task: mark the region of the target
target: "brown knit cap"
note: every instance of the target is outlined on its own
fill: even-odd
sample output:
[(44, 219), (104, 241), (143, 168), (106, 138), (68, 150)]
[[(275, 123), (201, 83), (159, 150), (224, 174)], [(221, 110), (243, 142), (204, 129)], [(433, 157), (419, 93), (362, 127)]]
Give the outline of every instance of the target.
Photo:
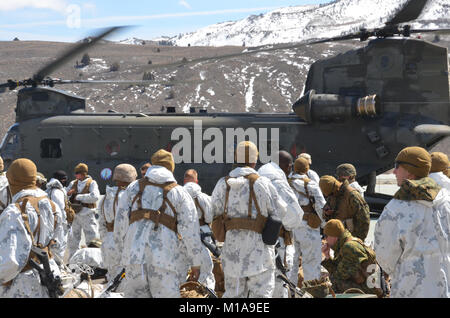
[(4, 169), (4, 162), (1, 156), (0, 157), (0, 171), (1, 173)]
[(36, 184), (37, 168), (33, 161), (25, 158), (21, 158), (12, 162), (6, 174), (9, 184), (12, 195), (14, 195), (22, 190), (27, 189), (36, 189)]
[(173, 173), (175, 168), (175, 165), (172, 153), (162, 149), (161, 149), (156, 152), (155, 152), (151, 158), (151, 164), (154, 165), (162, 166), (166, 168)]
[(77, 165), (74, 170), (75, 174), (80, 173), (84, 174), (88, 174), (88, 166), (85, 164), (83, 163), (81, 163)]
[(259, 153), (259, 152), (256, 146), (253, 142), (249, 141), (241, 141), (237, 146), (235, 152), (235, 161), (236, 163), (245, 164), (249, 164), (256, 163), (258, 159)]
[(428, 177), (431, 167), (431, 157), (429, 153), (423, 148), (419, 147), (407, 147), (402, 150), (396, 157), (395, 161), (400, 163), (400, 165), (410, 173), (414, 175), (419, 178)]
[(445, 153), (439, 152), (432, 152), (431, 155), (432, 163), (430, 173), (439, 172), (443, 172), (449, 168), (450, 164), (448, 157)]
[(319, 183), (320, 188), (324, 196), (329, 196), (333, 194), (338, 193), (337, 192), (342, 184), (342, 183), (337, 180), (332, 176), (327, 175), (321, 177)]
[(303, 157), (299, 157), (295, 160), (294, 167), (294, 172), (298, 174), (306, 174), (310, 168), (309, 160)]
[(136, 180), (137, 176), (137, 172), (134, 166), (133, 166), (129, 164), (121, 164), (117, 166), (116, 166), (114, 170), (113, 177), (113, 181), (119, 181), (127, 183), (131, 183)]
[(343, 224), (340, 220), (336, 219), (332, 219), (328, 221), (324, 227), (323, 233), (328, 236), (335, 237), (339, 237), (345, 232), (345, 228)]

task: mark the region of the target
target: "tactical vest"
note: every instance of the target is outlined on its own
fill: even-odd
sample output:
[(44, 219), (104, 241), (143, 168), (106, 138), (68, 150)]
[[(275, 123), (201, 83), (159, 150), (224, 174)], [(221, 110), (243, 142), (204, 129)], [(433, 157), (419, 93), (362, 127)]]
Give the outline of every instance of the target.
[[(224, 208), (223, 219), (224, 217), (225, 232), (232, 230), (250, 230), (261, 234), (267, 221), (267, 217), (263, 216), (261, 213), (259, 205), (256, 199), (256, 196), (254, 190), (254, 184), (259, 177), (257, 174), (251, 174), (244, 177), (249, 180), (249, 187), (248, 214), (247, 218), (231, 218), (227, 215), (230, 187), (227, 182), (231, 177), (225, 177), (226, 185), (226, 194)], [(256, 219), (252, 219), (252, 203), (254, 202), (257, 213)]]
[(354, 228), (354, 224), (353, 219), (355, 215), (355, 211), (350, 208), (350, 203), (351, 194), (358, 191), (352, 187), (347, 184), (349, 183), (343, 183), (343, 193), (341, 193), (337, 203), (337, 211), (334, 218), (341, 220), (347, 229), (353, 234)]
[(118, 200), (119, 192), (126, 189), (126, 187), (123, 187), (119, 186), (115, 194), (114, 200), (113, 203), (113, 221), (110, 223), (107, 222), (106, 215), (104, 211), (104, 206), (106, 199), (106, 195), (102, 202), (101, 209), (105, 222), (105, 226), (108, 232), (112, 232), (114, 231), (114, 227), (116, 212), (116, 205)]
[[(161, 224), (176, 233), (179, 239), (181, 238), (177, 230), (177, 213), (175, 208), (168, 198), (167, 199), (167, 194), (174, 188), (179, 185), (175, 182), (169, 182), (162, 184), (153, 183), (149, 181), (145, 178), (143, 178), (138, 181), (139, 191), (132, 201), (132, 207), (136, 201), (138, 208), (130, 213), (130, 225), (135, 222), (144, 219), (150, 220), (155, 223), (154, 230), (156, 231)], [(150, 185), (161, 188), (163, 191), (163, 201), (161, 206), (158, 210), (144, 209), (142, 207), (142, 197), (145, 187)], [(168, 204), (175, 216), (171, 216), (165, 213)]]
[(9, 186), (6, 187), (7, 195), (7, 202), (4, 202), (6, 203), (0, 201), (0, 214), (2, 213), (5, 208), (6, 210), (6, 208), (12, 201), (12, 197), (11, 192)]
[(308, 189), (308, 185), (311, 180), (309, 178), (305, 178), (303, 179), (305, 192), (298, 191), (293, 184), (293, 178), (289, 178), (288, 181), (292, 189), (301, 195), (307, 197), (309, 201), (308, 205), (302, 206), (301, 207), (304, 213), (303, 216), (303, 220), (307, 222), (308, 226), (309, 226), (314, 229), (318, 228), (321, 224), (321, 220), (314, 208), (315, 200), (315, 198), (310, 194)]
[[(90, 192), (90, 186), (93, 181), (90, 177), (87, 181), (85, 186), (81, 192), (82, 193), (78, 193), (78, 186), (79, 180), (75, 181), (72, 187), (75, 191), (72, 195), (69, 201), (73, 204), (77, 204), (90, 209), (95, 209), (96, 207), (96, 203), (84, 203), (75, 199), (78, 194), (89, 194)], [(77, 213), (80, 211), (76, 211)]]
[(204, 210), (200, 204), (198, 198), (196, 198), (198, 197), (194, 198), (194, 202), (198, 210), (199, 208), (200, 212), (201, 210), (202, 216), (199, 220), (199, 224), (200, 226), (207, 225), (207, 223), (205, 221), (205, 214)]
[[(26, 196), (19, 199), (15, 204), (21, 213), (22, 218), (27, 232), (30, 235), (33, 247), (34, 245), (44, 250), (48, 253), (49, 258), (52, 258), (52, 254), (48, 248), (56, 243), (54, 240), (50, 240), (48, 245), (44, 246), (40, 243), (36, 242), (35, 237), (39, 240), (40, 232), (40, 215), (39, 202), (44, 199), (48, 200), (51, 206), (54, 217), (54, 229), (56, 228), (57, 222), (56, 211), (56, 207), (53, 201), (52, 201), (46, 196), (40, 197)], [(38, 222), (35, 231), (31, 231), (31, 229), (29, 221), (29, 217), (26, 211), (26, 206), (29, 202), (36, 212)], [(25, 266), (21, 271), (21, 273), (32, 269), (31, 265), (29, 265), (29, 260), (32, 259), (37, 263), (40, 264), (39, 258), (36, 255), (31, 249)], [(13, 280), (3, 283), (4, 286), (10, 286)]]

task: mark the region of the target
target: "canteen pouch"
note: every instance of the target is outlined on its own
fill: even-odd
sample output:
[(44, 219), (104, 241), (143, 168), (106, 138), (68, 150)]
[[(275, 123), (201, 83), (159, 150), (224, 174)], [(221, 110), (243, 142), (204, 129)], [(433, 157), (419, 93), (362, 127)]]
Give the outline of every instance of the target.
[(265, 245), (275, 245), (278, 239), (282, 224), (281, 221), (276, 221), (272, 219), (273, 218), (269, 216), (266, 222), (262, 232), (262, 239)]
[(211, 224), (211, 229), (214, 236), (215, 240), (219, 242), (223, 242), (225, 241), (225, 237), (226, 231), (225, 226), (224, 215), (220, 215), (213, 220)]

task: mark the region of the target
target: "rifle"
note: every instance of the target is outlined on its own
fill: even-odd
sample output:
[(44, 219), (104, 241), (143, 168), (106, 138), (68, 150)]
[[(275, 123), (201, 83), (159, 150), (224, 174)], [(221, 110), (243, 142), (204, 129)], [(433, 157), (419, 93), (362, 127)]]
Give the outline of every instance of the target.
[(96, 298), (100, 298), (105, 294), (110, 292), (114, 292), (118, 287), (125, 276), (125, 268), (123, 268), (120, 273), (117, 274), (114, 278), (114, 279), (110, 281), (102, 291)]
[(62, 282), (60, 277), (54, 275), (50, 267), (48, 253), (44, 250), (36, 246), (32, 246), (31, 250), (35, 253), (43, 267), (43, 270), (41, 267), (36, 261), (31, 258), (29, 259), (30, 266), (38, 271), (42, 285), (46, 287), (51, 298), (57, 298), (62, 295), (63, 295), (64, 291), (62, 287)]
[(278, 248), (281, 246), (279, 240), (275, 246), (276, 255), (275, 258), (276, 262), (276, 266), (277, 268), (281, 273), (277, 275), (277, 278), (280, 279), (285, 282), (284, 286), (288, 288), (291, 292), (291, 294), (299, 296), (299, 298), (313, 298), (313, 296), (307, 292), (300, 289), (288, 279), (286, 275), (287, 271), (286, 267), (284, 265), (278, 252)]
[(219, 257), (221, 253), (219, 249), (216, 244), (212, 244), (207, 241), (206, 238), (209, 237), (215, 242), (212, 232), (203, 232), (201, 228), (200, 231), (200, 237), (202, 242), (215, 257), (219, 258)]

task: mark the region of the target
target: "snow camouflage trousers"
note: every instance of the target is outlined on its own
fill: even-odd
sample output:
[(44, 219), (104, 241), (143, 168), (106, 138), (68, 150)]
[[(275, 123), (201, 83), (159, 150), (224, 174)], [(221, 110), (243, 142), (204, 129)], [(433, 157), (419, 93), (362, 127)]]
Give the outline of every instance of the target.
[(176, 272), (146, 264), (141, 265), (130, 265), (126, 266), (126, 271), (123, 289), (125, 298), (180, 298), (180, 282), (179, 277)]
[(304, 281), (319, 279), (321, 274), (321, 263), (322, 259), (321, 246), (321, 238), (319, 229), (313, 229), (308, 226), (303, 226), (299, 229), (294, 230), (294, 242), (295, 250), (293, 270), (290, 273), (289, 279), (296, 285), (298, 284), (298, 279), (299, 257), (302, 256), (302, 265)]
[(94, 211), (86, 208), (82, 208), (84, 209), (76, 215), (72, 224), (71, 231), (69, 235), (68, 240), (69, 258), (79, 249), (79, 245), (81, 241), (81, 231), (83, 231), (85, 236), (86, 245), (94, 239), (99, 238), (99, 233), (98, 224), (96, 220)]
[(275, 270), (270, 269), (268, 270), (256, 275), (248, 277), (237, 278), (233, 277), (225, 276), (225, 292), (222, 298), (272, 298), (275, 286)]

